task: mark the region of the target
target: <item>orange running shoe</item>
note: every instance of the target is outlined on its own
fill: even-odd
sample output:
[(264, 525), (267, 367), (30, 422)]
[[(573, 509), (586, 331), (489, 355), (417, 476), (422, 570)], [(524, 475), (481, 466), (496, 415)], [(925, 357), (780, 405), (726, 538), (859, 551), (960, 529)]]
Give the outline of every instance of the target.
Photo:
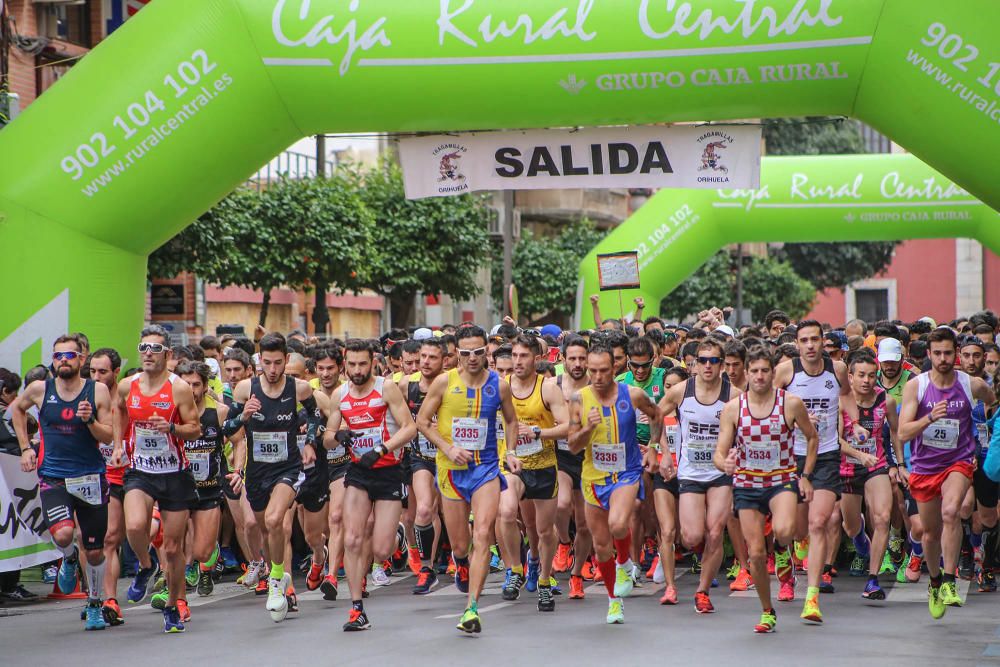
[(455, 575), (456, 567), (453, 556), (449, 558), (449, 563), (446, 574), (449, 575)]
[(268, 576), (263, 576), (258, 582), (255, 591), (255, 595), (268, 595)]
[(569, 595), (569, 599), (584, 599), (585, 595), (583, 584), (583, 577), (578, 575), (571, 575), (569, 582), (569, 586), (570, 590)]
[(603, 576), (600, 570), (600, 569), (595, 567), (594, 569), (593, 567), (594, 576), (593, 580), (595, 583), (598, 582), (602, 582), (603, 580)]
[(915, 583), (919, 581), (921, 574), (921, 569), (923, 561), (922, 557), (914, 555), (911, 555), (908, 563), (906, 567), (905, 576), (908, 583)]
[(123, 615), (116, 599), (114, 598), (110, 598), (103, 603), (102, 612), (106, 623), (111, 626), (123, 625), (125, 621)]
[(312, 591), (318, 589), (323, 580), (323, 565), (313, 561), (310, 566), (307, 576), (306, 581), (307, 590)]
[(581, 575), (583, 579), (589, 581), (593, 581), (595, 577), (597, 570), (590, 559), (587, 559), (581, 569)]
[(191, 613), (187, 601), (182, 598), (178, 598), (176, 605), (182, 622), (185, 623), (189, 622), (191, 619)]
[(794, 600), (795, 594), (795, 577), (790, 577), (784, 581), (780, 582), (779, 592), (777, 598), (779, 602), (785, 602)]
[(715, 609), (710, 600), (709, 594), (705, 592), (699, 591), (695, 593), (695, 609), (698, 614), (714, 613)]
[(560, 573), (568, 571), (571, 566), (571, 562), (572, 558), (571, 553), (571, 544), (565, 543), (560, 543), (558, 546), (557, 551), (553, 559), (552, 570), (555, 573)]
[(746, 591), (751, 590), (754, 586), (751, 575), (747, 569), (741, 568), (735, 580), (730, 585), (730, 591)]
[(654, 558), (651, 565), (649, 569), (646, 573), (646, 578), (649, 580), (653, 580), (655, 573), (660, 561), (658, 553)]
[(408, 548), (408, 565), (414, 575), (419, 575), (422, 568), (422, 563), (420, 551), (415, 545)]
[(678, 601), (676, 588), (668, 585), (665, 589), (664, 592), (659, 601), (660, 605), (676, 605)]

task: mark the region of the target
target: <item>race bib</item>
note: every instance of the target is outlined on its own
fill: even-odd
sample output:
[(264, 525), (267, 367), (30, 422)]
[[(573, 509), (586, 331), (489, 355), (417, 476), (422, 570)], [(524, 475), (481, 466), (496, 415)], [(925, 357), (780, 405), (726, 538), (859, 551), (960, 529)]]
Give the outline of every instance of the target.
[(260, 463), (279, 463), (288, 459), (287, 436), (287, 432), (255, 432), (252, 434), (253, 442), (253, 460)]
[(560, 439), (556, 441), (557, 449), (568, 452), (570, 451), (570, 447), (567, 439)]
[(676, 445), (677, 447), (679, 428), (675, 425), (665, 426), (665, 431), (667, 443), (669, 450), (672, 454), (676, 454)]
[(102, 500), (100, 477), (97, 473), (83, 476), (65, 479), (66, 490), (73, 496), (85, 502), (90, 505), (100, 505)]
[(766, 472), (774, 471), (778, 467), (780, 452), (780, 446), (778, 443), (757, 445), (753, 444), (747, 444), (745, 448), (746, 466), (748, 469)]
[(592, 460), (595, 469), (601, 472), (608, 473), (620, 473), (626, 471), (626, 458), (625, 443), (614, 443), (610, 444), (592, 444)]
[(504, 421), (502, 413), (498, 412), (497, 417), (495, 424), (495, 437), (498, 443), (506, 443), (506, 435), (504, 425)]
[[(114, 450), (114, 446), (111, 444), (103, 443), (99, 443), (99, 448), (107, 466), (112, 468), (112, 463)], [(129, 464), (127, 456), (124, 455), (124, 449), (123, 451), (123, 461), (122, 466), (126, 468)]]
[(479, 451), (485, 449), (488, 431), (488, 420), (479, 418), (456, 418), (452, 418), (452, 426), (451, 431), (453, 444), (466, 450)]
[(356, 430), (356, 434), (352, 440), (351, 448), (355, 457), (360, 458), (378, 446), (383, 445), (383, 431), (381, 426)]
[(210, 471), (210, 460), (211, 452), (186, 452), (186, 456), (190, 464), (193, 475), (196, 482), (202, 482), (208, 480)]
[(528, 457), (540, 453), (543, 449), (543, 445), (540, 439), (532, 436), (524, 436), (518, 438), (515, 453), (517, 457), (522, 458)]
[(432, 458), (436, 456), (437, 450), (436, 446), (422, 434), (418, 434), (417, 444), (420, 455), (426, 458)]
[[(852, 442), (852, 447), (859, 452), (865, 454), (875, 456), (875, 446), (873, 438), (867, 438), (863, 443), (856, 440)], [(854, 465), (864, 465), (860, 460), (854, 457), (847, 457), (847, 460)]]
[(987, 424), (984, 422), (976, 425), (977, 435), (981, 448), (984, 453), (988, 451), (990, 442), (988, 428)]
[(715, 441), (692, 441), (686, 444), (686, 457), (689, 464), (700, 469), (714, 469), (713, 459), (715, 448)]
[(153, 429), (143, 428), (137, 426), (134, 431), (135, 437), (134, 442), (136, 454), (141, 456), (150, 457), (154, 457), (158, 456), (165, 457), (170, 454), (170, 447), (168, 435)]
[(951, 450), (957, 447), (959, 435), (959, 421), (956, 419), (940, 419), (927, 427), (923, 434), (922, 439), (923, 444), (933, 448)]

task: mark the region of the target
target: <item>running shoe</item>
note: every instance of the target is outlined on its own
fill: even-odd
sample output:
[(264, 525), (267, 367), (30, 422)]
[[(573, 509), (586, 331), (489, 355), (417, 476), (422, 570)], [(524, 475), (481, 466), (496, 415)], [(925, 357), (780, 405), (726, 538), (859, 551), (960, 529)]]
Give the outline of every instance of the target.
[(199, 571), (196, 563), (186, 565), (185, 570), (185, 581), (188, 591), (191, 591), (195, 589), (199, 580)]
[(673, 586), (665, 586), (664, 592), (659, 601), (660, 605), (676, 605), (678, 602), (678, 598), (676, 588)]
[(157, 576), (152, 586), (152, 590), (156, 591), (165, 589), (167, 585), (166, 584), (166, 580), (165, 573), (159, 571)]
[(236, 570), (239, 566), (239, 562), (234, 553), (230, 547), (220, 547), (219, 559), (222, 563), (225, 570)]
[(634, 583), (634, 587), (641, 588), (644, 586), (641, 568), (637, 565), (633, 563), (630, 571), (630, 575)]
[(908, 563), (905, 569), (906, 580), (910, 583), (915, 583), (919, 581), (921, 574), (921, 570), (923, 563), (923, 558), (915, 555), (911, 555)]
[(167, 588), (162, 588), (151, 596), (150, 600), (150, 604), (152, 608), (159, 610), (165, 609), (169, 600), (169, 594)]
[(692, 562), (689, 571), (692, 574), (700, 574), (702, 567), (701, 560), (698, 554), (691, 554)]
[(658, 554), (653, 559), (653, 560), (645, 575), (647, 579), (655, 580), (656, 572), (659, 567), (660, 569), (660, 559)]
[(663, 567), (663, 561), (657, 557), (656, 562), (656, 566), (653, 572), (652, 579), (655, 584), (660, 584), (665, 583), (665, 575)]
[(895, 575), (897, 568), (890, 552), (887, 550), (884, 555), (879, 570), (879, 575), (888, 574)]
[(290, 576), (286, 573), (282, 579), (273, 578), (269, 578), (268, 583), (268, 593), (265, 607), (270, 613), (272, 618), (275, 622), (279, 622), (283, 621), (288, 611), (288, 605), (285, 593), (286, 584), (285, 579), (290, 583)]
[(747, 569), (740, 568), (740, 569), (735, 579), (730, 585), (730, 591), (747, 591), (752, 590), (754, 586), (751, 575)]
[(774, 632), (776, 625), (776, 612), (772, 609), (767, 611), (762, 612), (760, 620), (754, 627), (754, 632), (761, 634)]
[(200, 570), (197, 586), (197, 591), (199, 596), (208, 596), (212, 594), (214, 590), (214, 583), (211, 571)]
[[(908, 582), (907, 576), (908, 570), (906, 566), (908, 563), (908, 557), (906, 564), (901, 563), (898, 567), (896, 571), (895, 579), (897, 583), (903, 584)], [(918, 577), (919, 575), (919, 568), (918, 570)]]
[(490, 556), (490, 572), (494, 573), (502, 571), (504, 568), (504, 564), (500, 556), (497, 546), (495, 544), (490, 547), (491, 558)]
[(961, 597), (957, 594), (957, 588), (955, 582), (943, 582), (940, 588), (940, 599), (942, 603), (947, 606), (960, 607), (963, 605)]
[(793, 578), (794, 572), (791, 563), (791, 556), (788, 549), (783, 549), (775, 552), (775, 573), (780, 582)]
[(584, 563), (581, 569), (581, 577), (585, 580), (589, 581), (593, 581), (597, 570), (593, 565), (592, 561), (588, 558)]
[(320, 584), (320, 588), (323, 594), (323, 600), (336, 601), (338, 592), (337, 585), (337, 578), (333, 575), (327, 575)]
[(22, 585), (19, 582), (11, 591), (0, 593), (0, 599), (7, 600), (13, 602), (25, 602), (34, 600), (38, 598), (38, 595), (29, 591)]
[(413, 588), (413, 595), (424, 595), (430, 592), (437, 585), (437, 575), (433, 569), (429, 567), (423, 567), (417, 576), (417, 582)]
[(609, 600), (609, 606), (606, 620), (608, 624), (624, 624), (623, 603), (621, 597), (616, 597)]
[(566, 572), (570, 569), (572, 560), (571, 551), (571, 544), (560, 543), (557, 548), (557, 551), (553, 559), (552, 570), (553, 572), (558, 573)]
[(877, 580), (871, 578), (867, 581), (865, 589), (861, 596), (866, 600), (881, 601), (886, 599), (886, 595), (884, 591), (880, 586)]
[(741, 570), (741, 565), (740, 567), (739, 561), (734, 559), (733, 563), (731, 565), (727, 570), (726, 577), (728, 581), (734, 581), (738, 576)]
[(779, 591), (776, 599), (780, 602), (786, 602), (794, 600), (795, 594), (795, 585), (796, 581), (794, 577), (779, 582)]
[(504, 600), (512, 601), (519, 599), (520, 589), (525, 586), (525, 578), (523, 574), (515, 573), (508, 569), (507, 571), (508, 575), (501, 592)]
[(811, 596), (807, 596), (805, 602), (802, 613), (799, 617), (808, 623), (815, 624), (822, 624), (823, 620), (821, 610), (820, 612), (818, 593)]
[(191, 618), (191, 613), (187, 601), (183, 598), (179, 598), (177, 601), (177, 607), (181, 620), (185, 623), (189, 622)]
[(258, 582), (254, 590), (256, 596), (266, 596), (268, 593), (268, 578), (264, 575)]
[(105, 629), (107, 625), (102, 613), (102, 604), (100, 600), (92, 600), (87, 603), (86, 610), (85, 631), (96, 631)]
[(58, 567), (55, 565), (49, 565), (43, 569), (42, 579), (43, 583), (47, 584), (51, 584), (56, 583), (58, 575)]
[(409, 568), (414, 575), (418, 575), (422, 570), (422, 563), (420, 550), (415, 546), (408, 547), (408, 555), (407, 560)]
[(107, 625), (114, 627), (115, 626), (124, 624), (125, 622), (123, 615), (116, 599), (114, 598), (110, 598), (104, 602), (102, 608), (102, 614)]
[(139, 603), (145, 598), (148, 592), (150, 581), (156, 573), (156, 566), (148, 568), (140, 568), (129, 588), (127, 592), (127, 598), (130, 603)]
[(635, 583), (629, 571), (620, 565), (616, 565), (616, 578), (614, 586), (614, 592), (615, 598), (621, 598), (628, 597), (631, 593)]
[(243, 577), (243, 584), (249, 588), (256, 588), (259, 582), (263, 577), (265, 570), (265, 564), (262, 558), (259, 560), (252, 560), (248, 565), (247, 570)]
[(962, 549), (959, 557), (958, 572), (960, 577), (965, 580), (972, 580), (975, 570), (974, 557), (971, 549)]
[(372, 566), (371, 576), (373, 584), (377, 587), (382, 587), (390, 585), (391, 582), (383, 564), (374, 563)]
[(57, 584), (59, 589), (62, 593), (67, 595), (73, 593), (76, 588), (78, 580), (78, 548), (74, 545), (74, 551), (72, 556), (65, 556), (62, 560), (59, 567), (57, 578)]
[(868, 573), (869, 559), (856, 554), (852, 561), (849, 570), (850, 577), (859, 577), (866, 576)]
[(537, 609), (541, 612), (553, 612), (555, 609), (555, 601), (553, 597), (551, 586), (538, 586), (538, 596)]
[(808, 557), (809, 543), (809, 539), (808, 537), (800, 541), (794, 541), (793, 545), (796, 559), (801, 562), (805, 561)]
[(387, 559), (382, 562), (382, 567), (387, 577), (391, 577), (396, 569), (393, 565), (391, 559)]
[(289, 586), (285, 589), (285, 594), (288, 606), (288, 612), (293, 613), (299, 611), (297, 594), (293, 585), (291, 585), (289, 579)]
[(946, 611), (946, 607), (941, 598), (941, 589), (930, 584), (928, 585), (928, 605), (929, 611), (933, 619), (939, 619), (943, 617)]
[(164, 633), (182, 633), (186, 630), (177, 607), (167, 607), (162, 610), (164, 622)]
[(320, 587), (323, 580), (323, 573), (324, 565), (315, 562), (311, 562), (306, 579), (306, 586), (308, 591), (313, 591)]
[(537, 590), (540, 573), (540, 559), (529, 557), (527, 570), (525, 587), (528, 592), (534, 592)]
[(701, 614), (714, 613), (715, 609), (710, 600), (709, 593), (699, 591), (695, 593), (695, 609), (697, 613)]
[(576, 575), (571, 575), (569, 582), (569, 599), (585, 599), (585, 594), (583, 586), (583, 580), (582, 576)]
[(994, 572), (990, 569), (984, 569), (979, 572), (978, 578), (978, 591), (983, 593), (996, 592), (997, 588), (997, 584)]
[(550, 576), (549, 581), (549, 585), (551, 589), (554, 596), (558, 596), (562, 595), (562, 591), (559, 584), (557, 579), (554, 576)]
[(467, 565), (456, 566), (454, 574), (454, 579), (456, 587), (461, 593), (468, 593), (469, 587), (469, 566)]
[(482, 628), (480, 616), (479, 616), (478, 612), (470, 608), (467, 608), (456, 627), (460, 630), (469, 634), (480, 633)]
[(456, 570), (456, 566), (455, 561), (453, 556), (449, 561), (447, 568), (446, 574), (450, 576), (455, 574)]
[(769, 575), (775, 575), (775, 557), (773, 553), (769, 553), (767, 563), (767, 571)]
[(825, 572), (821, 576), (819, 588), (821, 593), (830, 594), (835, 593), (835, 588), (832, 582), (833, 573)]
[(349, 621), (343, 625), (343, 630), (346, 632), (351, 632), (367, 630), (371, 628), (371, 624), (366, 614), (363, 610), (354, 609), (352, 608), (349, 614)]

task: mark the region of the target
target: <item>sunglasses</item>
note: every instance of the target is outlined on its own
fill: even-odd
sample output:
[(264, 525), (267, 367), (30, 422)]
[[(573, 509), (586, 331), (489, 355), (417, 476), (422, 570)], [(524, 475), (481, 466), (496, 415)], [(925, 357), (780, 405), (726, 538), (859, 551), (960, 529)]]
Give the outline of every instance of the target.
[(484, 356), (487, 351), (486, 346), (470, 350), (468, 349), (461, 349), (457, 351), (461, 357), (469, 357), (473, 355), (478, 356)]
[(648, 368), (652, 366), (654, 362), (651, 360), (647, 362), (641, 363), (634, 362), (630, 360), (627, 364), (632, 368), (637, 370), (644, 369)]
[(159, 343), (140, 343), (138, 346), (138, 352), (142, 354), (149, 353), (158, 354), (163, 353), (166, 349), (166, 345)]
[(62, 360), (70, 361), (75, 359), (81, 355), (77, 352), (69, 351), (62, 352), (57, 352), (53, 353), (53, 360), (56, 361), (64, 361)]
[(722, 362), (722, 358), (715, 356), (709, 357), (705, 357), (699, 356), (696, 361), (700, 364), (704, 364), (717, 365)]

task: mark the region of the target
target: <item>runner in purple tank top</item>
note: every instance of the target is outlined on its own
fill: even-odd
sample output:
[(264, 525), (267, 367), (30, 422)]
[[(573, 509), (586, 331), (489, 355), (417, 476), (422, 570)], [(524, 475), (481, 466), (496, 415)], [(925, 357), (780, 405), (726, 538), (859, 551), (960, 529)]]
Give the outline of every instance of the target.
[[(946, 606), (961, 606), (962, 602), (955, 588), (955, 574), (961, 537), (960, 507), (970, 487), (974, 469), (975, 445), (972, 416), (973, 401), (980, 400), (990, 407), (997, 400), (986, 382), (955, 369), (957, 342), (954, 332), (942, 326), (928, 335), (929, 355), (933, 369), (904, 388), (899, 424), (900, 441), (912, 440), (909, 482), (912, 496), (917, 502), (924, 529), (922, 541), (931, 582), (929, 588), (929, 610), (934, 619), (944, 616)], [(944, 571), (938, 565), (943, 551)]]

